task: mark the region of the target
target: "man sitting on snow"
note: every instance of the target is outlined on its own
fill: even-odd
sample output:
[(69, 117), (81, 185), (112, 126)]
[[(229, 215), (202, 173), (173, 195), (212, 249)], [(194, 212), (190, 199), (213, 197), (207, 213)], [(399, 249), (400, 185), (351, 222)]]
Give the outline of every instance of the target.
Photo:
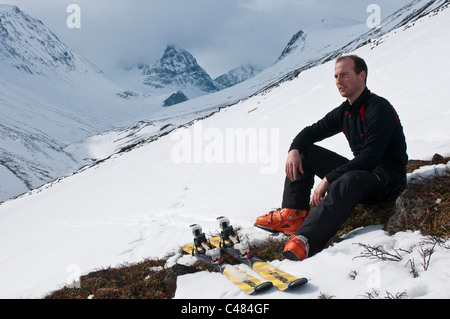
[[(286, 176), (283, 198), (282, 208), (257, 218), (255, 226), (271, 231), (279, 231), (294, 235), (286, 245), (283, 254), (285, 258), (293, 260), (302, 260), (323, 248), (329, 239), (334, 235), (359, 203), (375, 203), (387, 199), (392, 195), (398, 195), (398, 190), (406, 184), (406, 165), (408, 160), (405, 138), (400, 120), (395, 110), (387, 100), (372, 93), (366, 87), (368, 71), (365, 61), (357, 56), (351, 55), (338, 58), (335, 65), (335, 74), (336, 84), (341, 96), (347, 98), (345, 102), (330, 112), (322, 119), (316, 123), (303, 129), (295, 138), (291, 145), (286, 164)], [(344, 133), (355, 157), (351, 160), (313, 144), (340, 132)], [(313, 191), (311, 202), (315, 207), (309, 214), (311, 193), (316, 175), (323, 180)]]

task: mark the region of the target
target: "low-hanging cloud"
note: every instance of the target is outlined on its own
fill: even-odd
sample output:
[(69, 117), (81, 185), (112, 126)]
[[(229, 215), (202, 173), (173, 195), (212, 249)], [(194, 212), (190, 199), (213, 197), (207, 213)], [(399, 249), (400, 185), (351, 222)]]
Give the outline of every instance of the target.
[[(151, 63), (159, 58), (167, 44), (177, 44), (192, 53), (197, 59), (200, 65), (214, 77), (242, 64), (251, 63), (259, 67), (266, 67), (276, 61), (290, 38), (301, 29), (329, 17), (349, 18), (363, 22), (367, 17), (366, 7), (374, 1), (362, 0), (323, 0), (319, 1), (305, 0), (226, 0), (220, 1), (210, 0), (35, 0), (6, 0), (5, 3), (18, 5), (20, 9), (41, 20), (64, 42), (106, 71), (115, 67), (122, 60), (135, 61)], [(71, 4), (77, 4), (81, 9), (81, 29), (70, 29), (65, 25), (68, 14), (65, 9)], [(380, 5), (384, 17), (412, 1), (410, 0), (380, 0), (376, 2)]]

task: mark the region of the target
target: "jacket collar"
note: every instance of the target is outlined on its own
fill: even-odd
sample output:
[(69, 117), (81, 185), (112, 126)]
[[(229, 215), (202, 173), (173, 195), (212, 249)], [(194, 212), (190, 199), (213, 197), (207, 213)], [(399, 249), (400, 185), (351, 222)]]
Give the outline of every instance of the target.
[(351, 106), (348, 100), (347, 100), (344, 102), (346, 106), (346, 110), (350, 113), (355, 114), (353, 113), (358, 112), (363, 105), (365, 100), (366, 100), (366, 97), (370, 95), (370, 90), (366, 87), (359, 97), (356, 100)]

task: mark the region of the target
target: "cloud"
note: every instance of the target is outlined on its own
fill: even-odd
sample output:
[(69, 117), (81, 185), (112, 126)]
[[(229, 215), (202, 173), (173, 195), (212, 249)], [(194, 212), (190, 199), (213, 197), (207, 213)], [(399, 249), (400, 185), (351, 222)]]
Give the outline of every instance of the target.
[[(366, 8), (373, 0), (220, 0), (37, 0), (4, 0), (5, 3), (15, 4), (31, 15), (40, 19), (64, 42), (106, 71), (115, 67), (123, 59), (152, 62), (160, 57), (166, 45), (170, 43), (177, 44), (192, 53), (197, 59), (200, 65), (214, 77), (223, 73), (244, 63), (253, 63), (260, 67), (265, 67), (275, 62), (292, 36), (305, 26), (316, 23), (327, 17), (340, 17), (363, 21), (367, 20)], [(68, 14), (65, 9), (72, 3), (78, 4), (81, 9), (82, 29), (70, 29), (65, 25)], [(376, 0), (382, 9), (383, 17), (411, 1), (407, 0)]]
[(313, 0), (279, 0), (275, 1), (269, 0), (248, 0), (250, 1), (240, 2), (239, 6), (250, 10), (257, 11), (270, 11), (276, 9), (290, 7), (294, 6), (298, 7), (303, 6), (313, 6)]

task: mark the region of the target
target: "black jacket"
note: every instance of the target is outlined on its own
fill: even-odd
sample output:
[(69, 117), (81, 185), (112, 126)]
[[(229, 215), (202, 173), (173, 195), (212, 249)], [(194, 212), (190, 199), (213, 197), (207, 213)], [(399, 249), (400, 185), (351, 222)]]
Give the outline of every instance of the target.
[(346, 172), (356, 170), (374, 171), (378, 166), (389, 172), (393, 181), (397, 185), (406, 185), (406, 165), (408, 160), (405, 138), (400, 120), (395, 110), (387, 100), (372, 93), (366, 88), (357, 100), (351, 105), (347, 100), (316, 123), (303, 129), (296, 137), (291, 145), (290, 150), (295, 149), (301, 152), (314, 143), (341, 132), (345, 134), (354, 155), (354, 159), (332, 171), (326, 177), (330, 183)]

